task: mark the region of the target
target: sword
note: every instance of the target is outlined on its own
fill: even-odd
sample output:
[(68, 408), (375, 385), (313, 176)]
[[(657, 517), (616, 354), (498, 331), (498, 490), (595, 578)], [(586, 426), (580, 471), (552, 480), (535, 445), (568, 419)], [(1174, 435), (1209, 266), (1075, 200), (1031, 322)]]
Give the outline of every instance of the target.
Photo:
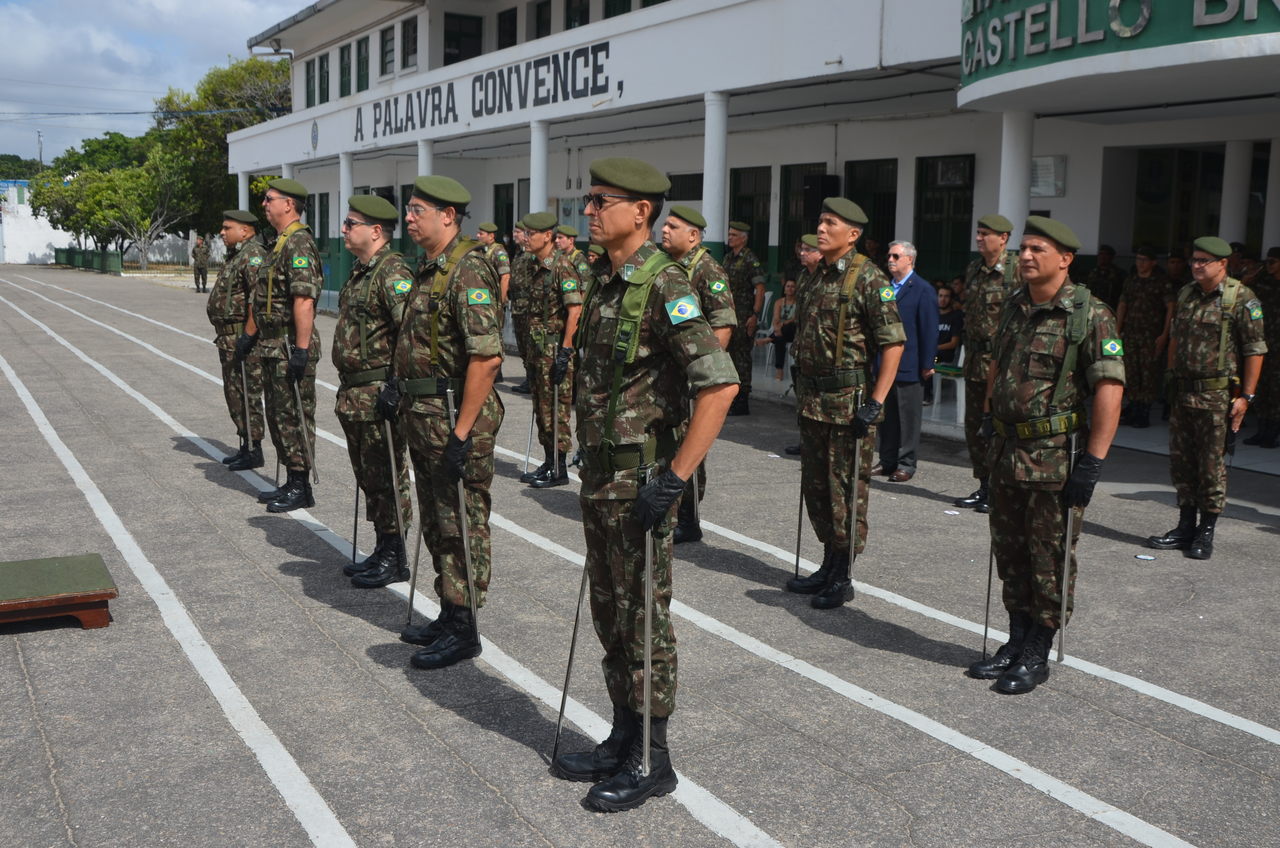
[[(852, 570), (856, 560), (856, 542), (858, 507), (858, 489), (860, 481), (860, 468), (864, 437), (855, 438), (853, 463), (851, 477), (851, 488), (850, 492), (851, 502), (849, 513), (849, 530), (848, 534), (850, 559), (850, 576), (852, 580)], [(861, 407), (863, 402), (863, 394), (860, 389), (856, 395), (855, 410)]]
[[(699, 509), (700, 494), (697, 476), (703, 465), (701, 462), (692, 476), (693, 491), (692, 508), (694, 523), (700, 524)], [(693, 401), (690, 397), (688, 401), (688, 420), (692, 420), (694, 408)]]
[(552, 466), (549, 474), (549, 479), (553, 479), (557, 476), (559, 455), (558, 446), (558, 420), (559, 398), (559, 385), (554, 383), (551, 385), (553, 397), (552, 434), (553, 448)]
[(646, 530), (644, 536), (645, 577), (644, 656), (643, 683), (643, 747), (642, 776), (648, 777), (651, 767), (650, 747), (651, 731), (652, 664), (652, 615), (654, 590), (653, 581), (653, 538), (651, 530)]
[(355, 499), (353, 511), (353, 528), (351, 550), (351, 560), (353, 567), (356, 563), (358, 540), (359, 513), (360, 491), (359, 483), (357, 480), (357, 485), (355, 491)]
[[(457, 482), (459, 521), (462, 538), (470, 607), (474, 634), (478, 640), (477, 602), (474, 582), (472, 558), (470, 544), (465, 494), (465, 485), (461, 476)], [(457, 414), (454, 403), (452, 382), (448, 382), (446, 390), (447, 413), (452, 427), (456, 428)]]
[(581, 608), (588, 582), (588, 574), (587, 565), (584, 563), (571, 638), (569, 653), (556, 727), (556, 731), (551, 758), (553, 764), (558, 754), (558, 747), (560, 742), (564, 715), (567, 701), (572, 667), (576, 649), (576, 640), (579, 632)]
[(535, 423), (536, 414), (536, 410), (531, 407), (531, 413), (527, 445), (522, 474), (527, 474), (528, 470), (530, 456), (532, 448), (532, 441)]
[(247, 385), (247, 381), (246, 364), (242, 359), (240, 365), (244, 414), (244, 427), (246, 444), (251, 444), (252, 440), (252, 434), (250, 424), (250, 410), (249, 395)]
[[(1065, 532), (1062, 581), (1060, 586), (1061, 602), (1057, 650), (1057, 662), (1062, 663), (1064, 656), (1064, 647), (1068, 605), (1074, 512), (1073, 508), (1067, 506), (1065, 517)], [(1076, 457), (1078, 432), (1073, 432), (1070, 437), (1068, 477)]]
[(398, 533), (403, 541), (404, 537), (403, 521), (399, 499), (398, 474), (393, 437), (390, 421), (383, 419), (384, 435), (387, 442), (392, 489), (394, 493), (395, 513)]
[(293, 383), (293, 389), (298, 411), (298, 417), (301, 436), (307, 461), (312, 471), (313, 483), (318, 485), (320, 481), (318, 470), (315, 464), (313, 452), (306, 423), (299, 383)]
[(984, 619), (982, 649), (982, 656), (984, 662), (987, 658), (987, 649), (989, 628), (990, 608), (990, 604), (993, 580), (994, 558), (994, 549), (993, 544), (989, 544), (989, 564), (986, 597), (986, 601), (984, 611)]
[(800, 559), (800, 549), (804, 509), (804, 500), (803, 479), (802, 477), (799, 504), (796, 537), (795, 560), (795, 577), (799, 579)]

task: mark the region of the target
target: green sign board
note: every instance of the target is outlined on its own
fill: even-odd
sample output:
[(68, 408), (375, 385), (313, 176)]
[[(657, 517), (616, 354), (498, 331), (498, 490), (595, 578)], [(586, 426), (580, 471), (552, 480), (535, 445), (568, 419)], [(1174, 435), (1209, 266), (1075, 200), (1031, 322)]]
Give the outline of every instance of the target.
[(1013, 71), (1030, 69), (1062, 61), (1140, 49), (1280, 32), (1280, 0), (1148, 0), (962, 0), (962, 86)]

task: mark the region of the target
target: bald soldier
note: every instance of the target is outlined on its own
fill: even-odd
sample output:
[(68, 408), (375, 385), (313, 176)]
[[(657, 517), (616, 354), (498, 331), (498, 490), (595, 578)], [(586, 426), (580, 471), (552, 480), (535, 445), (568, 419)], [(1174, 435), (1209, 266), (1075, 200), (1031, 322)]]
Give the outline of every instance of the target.
[[(230, 415), (235, 424), (240, 441), (238, 452), (222, 460), (233, 471), (261, 468), (264, 462), (261, 444), (264, 428), (262, 408), (262, 361), (253, 350), (242, 361), (235, 357), (235, 342), (243, 332), (248, 313), (249, 300), (260, 269), (268, 255), (257, 234), (258, 220), (251, 212), (240, 210), (225, 210), (220, 234), (226, 247), (226, 258), (208, 300), (207, 315), (216, 332), (215, 344), (221, 360), (224, 394)], [(249, 420), (245, 422), (246, 408)]]

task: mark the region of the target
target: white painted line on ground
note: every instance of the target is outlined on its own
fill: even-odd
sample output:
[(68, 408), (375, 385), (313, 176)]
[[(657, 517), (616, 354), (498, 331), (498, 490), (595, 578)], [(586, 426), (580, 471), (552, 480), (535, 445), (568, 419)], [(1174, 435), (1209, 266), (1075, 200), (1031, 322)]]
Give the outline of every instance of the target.
[[(698, 821), (714, 833), (743, 848), (781, 848), (780, 844), (748, 819), (691, 779), (677, 771), (681, 781), (672, 796)], [(187, 428), (112, 372), (16, 305), (0, 295), (0, 300), (28, 320), (143, 406), (176, 433), (217, 461), (227, 455)], [(560, 690), (543, 680), (483, 636), (486, 653), (481, 656), (497, 671), (552, 709), (559, 710)], [(566, 707), (566, 718), (576, 724), (593, 740), (600, 741), (609, 734), (610, 723), (572, 699)], [(296, 510), (286, 515), (302, 524), (345, 557), (350, 555), (353, 545), (303, 510)], [(262, 491), (274, 488), (269, 480), (248, 471), (238, 473)], [(433, 616), (438, 614), (440, 607), (419, 592), (415, 592), (415, 608), (430, 610)], [(386, 587), (407, 601), (408, 597), (407, 582)], [(206, 643), (201, 643), (233, 688), (234, 683)], [(17, 378), (0, 355), (0, 362), (17, 386)], [(316, 842), (317, 845), (354, 845), (347, 836), (347, 842)], [(252, 712), (252, 706), (244, 699), (245, 707)], [(280, 750), (287, 758), (289, 753), (280, 745)], [(157, 580), (164, 581), (151, 566)], [(271, 731), (258, 719), (267, 734)], [(193, 632), (195, 624), (187, 619)], [(335, 817), (334, 824), (341, 829)], [(172, 596), (166, 585), (165, 592)]]
[(146, 556), (105, 497), (47, 419), (31, 394), (1, 354), (0, 366), (44, 438), (84, 496), (99, 522), (110, 536), (122, 557), (160, 612), (165, 624), (221, 708), (228, 721), (253, 754), (315, 846), (356, 846), (350, 836), (293, 758), (246, 698), (202, 635), (182, 603)]

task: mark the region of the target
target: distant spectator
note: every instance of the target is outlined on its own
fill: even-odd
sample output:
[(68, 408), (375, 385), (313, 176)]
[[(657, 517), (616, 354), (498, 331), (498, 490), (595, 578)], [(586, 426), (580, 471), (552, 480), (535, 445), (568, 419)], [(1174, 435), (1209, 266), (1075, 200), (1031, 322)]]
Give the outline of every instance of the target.
[(952, 293), (952, 298), (955, 308), (963, 311), (964, 297), (966, 289), (965, 279), (963, 275), (953, 277), (949, 287)]
[(767, 338), (757, 339), (756, 346), (772, 344), (774, 348), (775, 380), (783, 380), (787, 347), (794, 339), (796, 327), (796, 295), (797, 285), (795, 280), (785, 280), (782, 295), (773, 305), (773, 315), (770, 334)]
[[(954, 364), (957, 358), (963, 334), (964, 312), (955, 305), (955, 300), (951, 288), (943, 287), (937, 293), (939, 315), (938, 322), (938, 334), (936, 362), (940, 364)], [(938, 378), (935, 376), (927, 382), (925, 393), (925, 403), (931, 403), (934, 396), (933, 390)]]

